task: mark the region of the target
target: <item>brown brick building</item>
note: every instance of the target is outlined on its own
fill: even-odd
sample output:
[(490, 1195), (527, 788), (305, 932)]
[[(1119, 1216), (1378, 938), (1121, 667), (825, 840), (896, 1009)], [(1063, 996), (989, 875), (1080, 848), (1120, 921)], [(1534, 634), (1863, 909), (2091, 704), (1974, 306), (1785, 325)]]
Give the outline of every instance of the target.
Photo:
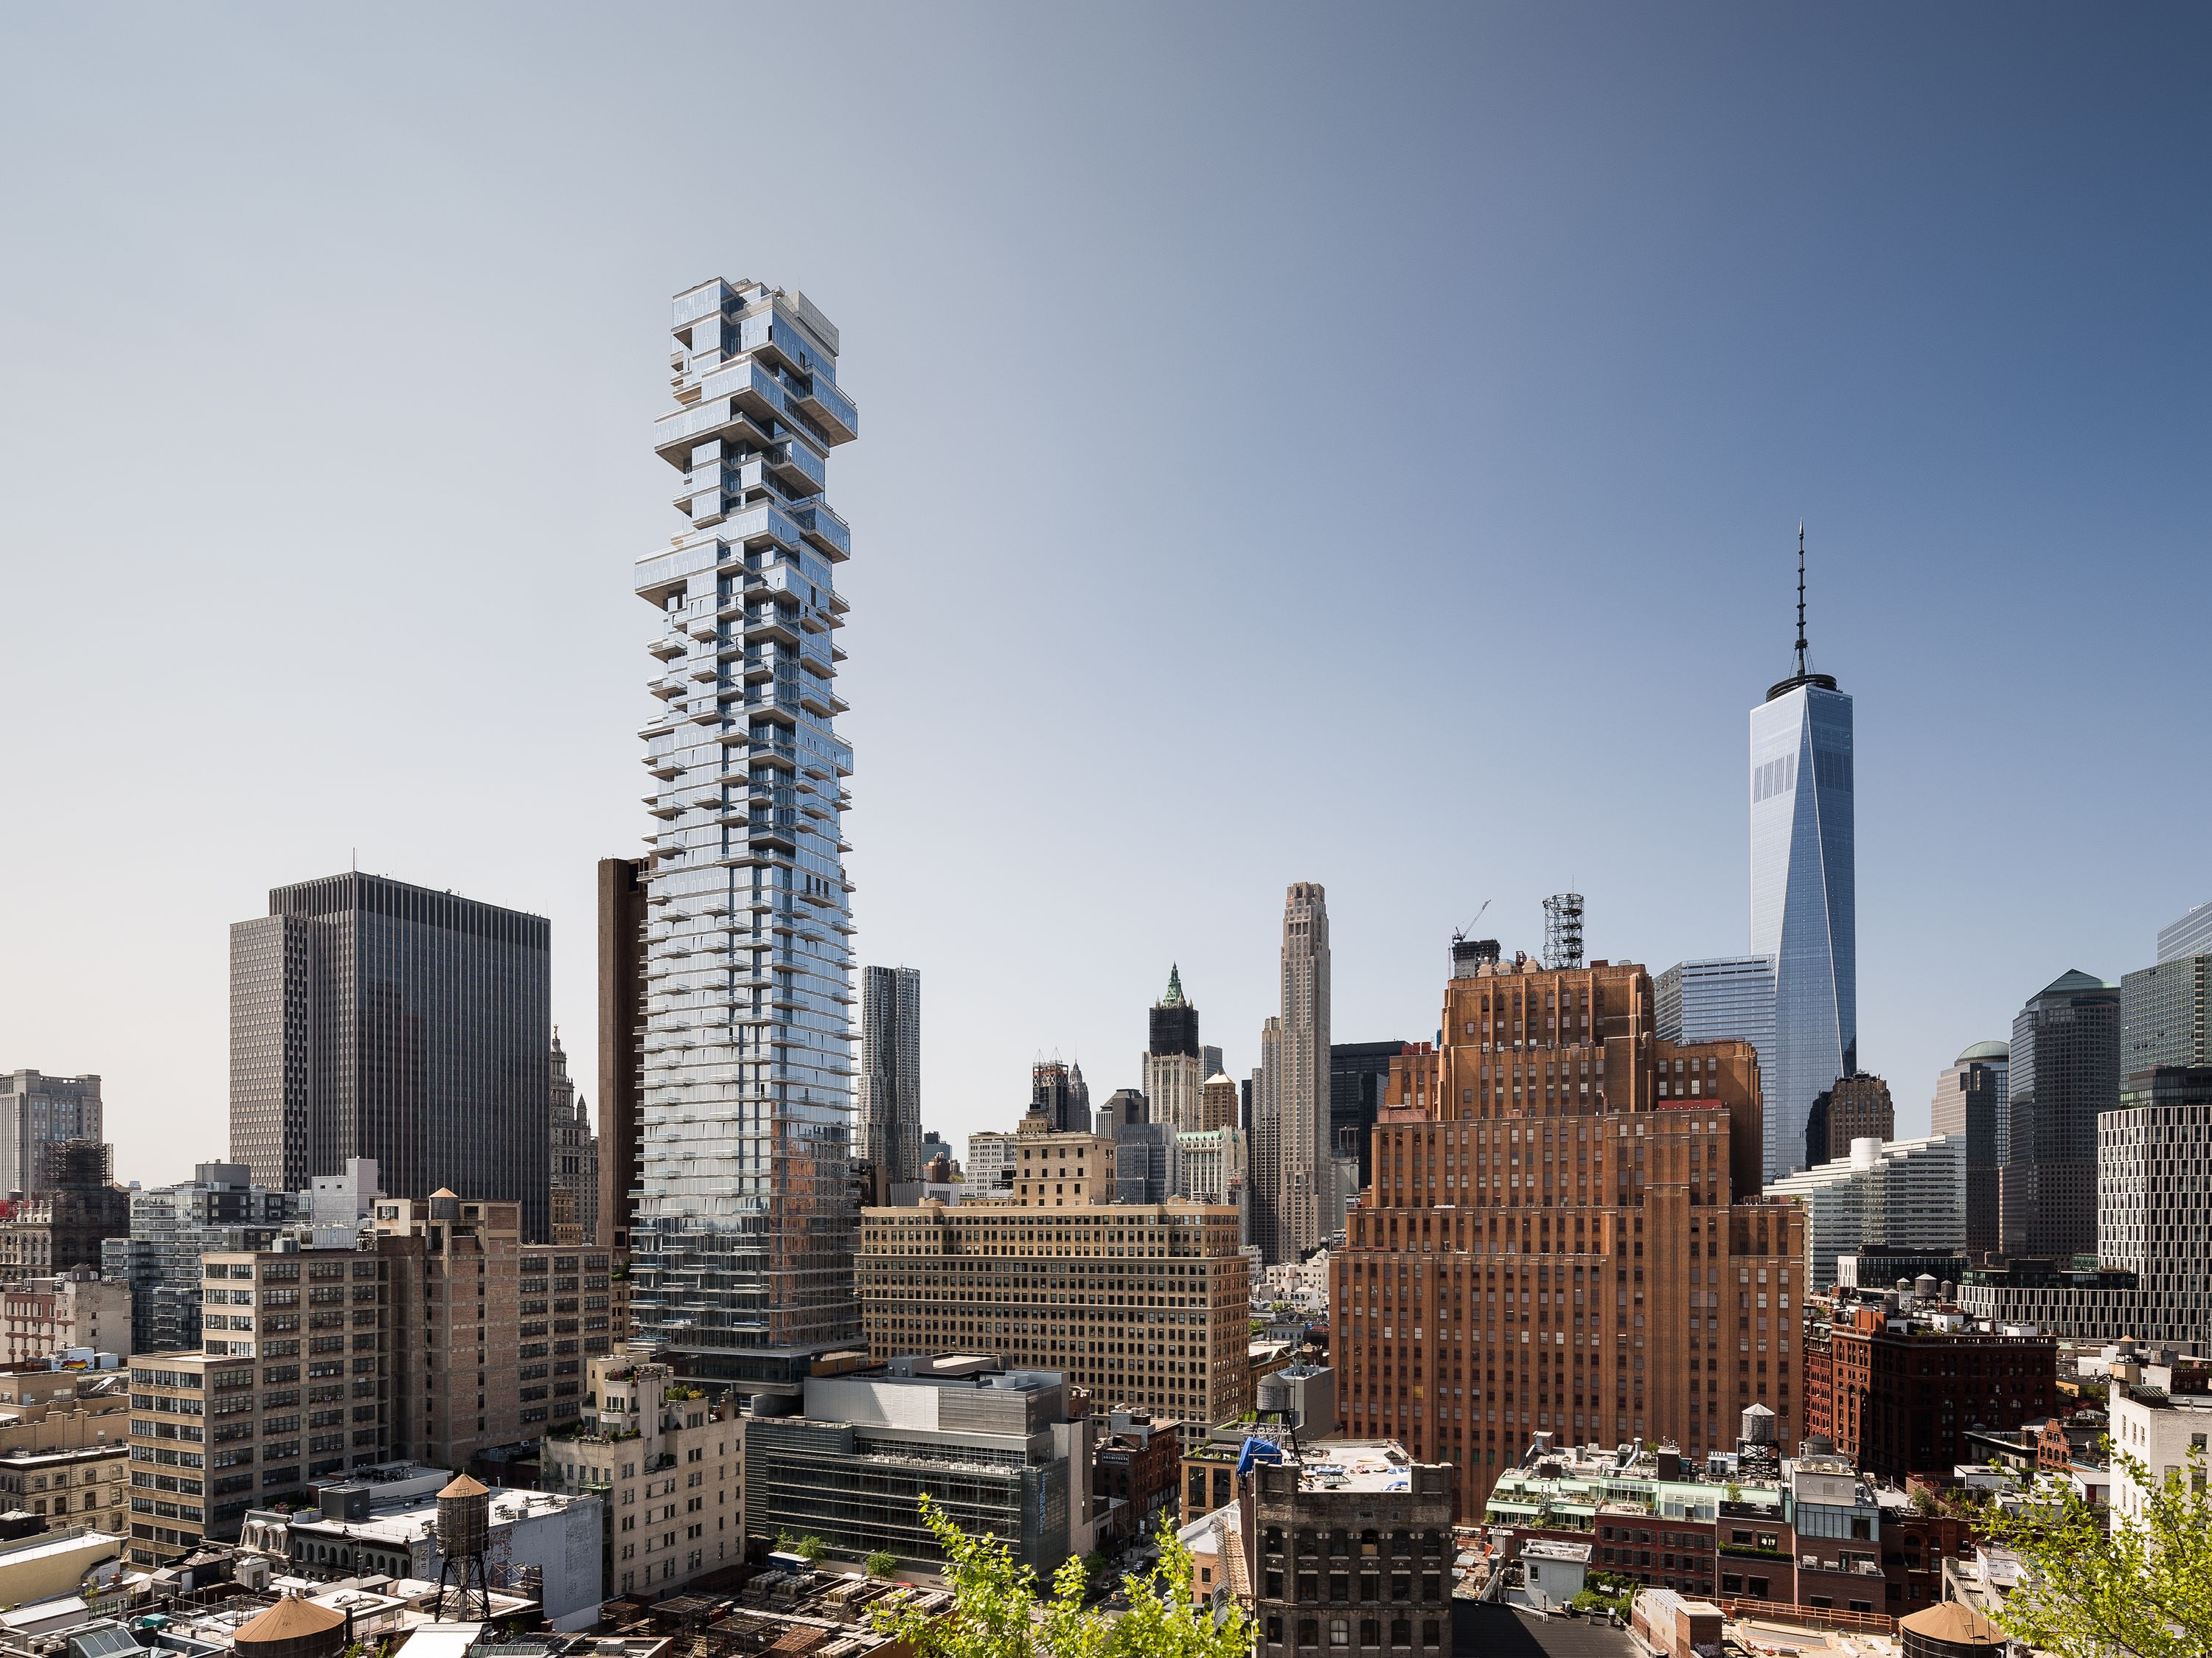
[(1545, 1429), (1567, 1442), (1668, 1437), (1692, 1456), (1731, 1444), (1742, 1409), (1757, 1401), (1774, 1411), (1779, 1442), (1795, 1443), (1802, 1424), (1796, 1326), (1802, 1310), (1803, 1216), (1795, 1205), (1759, 1200), (1762, 1121), (1754, 1050), (1741, 1041), (1676, 1046), (1656, 1039), (1653, 985), (1641, 965), (1603, 963), (1551, 972), (1527, 961), (1466, 963), (1446, 986), (1440, 1047), (1411, 1048), (1394, 1064), (1389, 1099), (1375, 1133), (1374, 1180), (1347, 1219), (1347, 1245), (1332, 1264), (1332, 1315), (1345, 1433), (1401, 1438), (1416, 1459), (1456, 1464), (1460, 1513), (1477, 1516), (1495, 1478)]
[(1825, 1433), (1861, 1470), (1900, 1481), (1916, 1473), (1948, 1474), (1954, 1464), (1979, 1459), (1966, 1438), (1971, 1430), (1987, 1428), (2013, 1429), (2048, 1419), (2057, 1407), (2056, 1338), (2047, 1333), (2020, 1335), (1892, 1314), (1875, 1305), (1860, 1304), (1847, 1322), (1838, 1322), (1805, 1345), (1806, 1394), (1827, 1400), (1825, 1426), (1809, 1420), (1807, 1430)]
[(1839, 1078), (1815, 1099), (1808, 1120), (1806, 1157), (1809, 1166), (1850, 1157), (1852, 1140), (1869, 1137), (1887, 1142), (1896, 1138), (1893, 1101), (1885, 1080), (1879, 1077), (1858, 1073)]

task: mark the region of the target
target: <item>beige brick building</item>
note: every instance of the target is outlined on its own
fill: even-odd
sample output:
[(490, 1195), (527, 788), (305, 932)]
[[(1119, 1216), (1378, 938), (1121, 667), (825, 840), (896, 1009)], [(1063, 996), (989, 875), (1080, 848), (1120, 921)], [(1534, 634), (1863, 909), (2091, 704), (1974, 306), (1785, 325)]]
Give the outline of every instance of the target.
[(129, 1284), (103, 1278), (96, 1267), (76, 1267), (49, 1277), (27, 1278), (0, 1287), (0, 1363), (15, 1363), (45, 1358), (68, 1348), (88, 1348), (124, 1356), (131, 1351), (132, 1293)]
[(120, 1537), (127, 1533), (127, 1380), (123, 1371), (58, 1371), (39, 1369), (0, 1376), (0, 1506), (47, 1516), (50, 1530), (86, 1526)]
[(1042, 1114), (1032, 1110), (1019, 1125), (1012, 1157), (1012, 1204), (1019, 1207), (1065, 1208), (1109, 1202), (1114, 1194), (1115, 1143), (1110, 1139), (1084, 1132), (1048, 1132)]
[(234, 1539), (246, 1509), (303, 1492), (309, 1485), (389, 1459), (392, 1409), (386, 1370), (391, 1309), (387, 1283), (395, 1262), (374, 1252), (344, 1247), (210, 1253), (204, 1257), (203, 1349), (134, 1356), (131, 1364), (131, 1559), (138, 1564), (159, 1564), (189, 1552), (204, 1538)]
[[(1249, 1270), (1240, 1249), (1237, 1210), (1179, 1200), (1156, 1206), (1081, 1201), (1057, 1189), (1041, 1194), (1044, 1210), (1023, 1206), (1019, 1159), (1012, 1202), (864, 1210), (856, 1277), (872, 1358), (946, 1351), (1000, 1356), (1015, 1366), (1060, 1371), (1102, 1406), (1172, 1416), (1203, 1425), (1242, 1414), (1252, 1403), (1248, 1350)], [(1061, 1187), (1060, 1141), (1095, 1138), (1047, 1135), (1053, 1177), (1031, 1181)]]
[(589, 1409), (577, 1425), (547, 1436), (541, 1448), (540, 1485), (548, 1491), (601, 1498), (605, 1515), (603, 1576), (606, 1594), (658, 1596), (744, 1557), (744, 1525), (740, 1483), (741, 1423), (720, 1403), (678, 1382), (668, 1365), (616, 1356), (592, 1358), (587, 1368)]

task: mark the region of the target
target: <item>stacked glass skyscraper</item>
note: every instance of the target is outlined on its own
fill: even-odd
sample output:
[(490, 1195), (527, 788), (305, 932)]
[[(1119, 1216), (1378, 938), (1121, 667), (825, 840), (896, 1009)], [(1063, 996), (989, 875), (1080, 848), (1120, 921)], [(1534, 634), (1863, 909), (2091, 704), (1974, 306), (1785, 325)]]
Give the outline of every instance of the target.
[(1751, 951), (1775, 961), (1772, 1059), (1763, 1054), (1765, 1176), (1770, 1182), (1803, 1165), (1806, 1122), (1814, 1099), (1837, 1078), (1856, 1071), (1853, 705), (1832, 677), (1807, 669), (1801, 568), (1797, 672), (1774, 685), (1750, 716)]
[(826, 452), (856, 435), (856, 410), (835, 383), (838, 332), (801, 294), (716, 279), (675, 297), (671, 364), (676, 407), (656, 422), (654, 450), (679, 473), (684, 530), (636, 565), (635, 590), (661, 615), (651, 689), (663, 708), (642, 732), (658, 828), (647, 873), (641, 1193), (632, 1232), (635, 1324), (692, 1376), (788, 1383), (808, 1352), (858, 1335), (852, 1268), (857, 1215), (848, 1175), (854, 1114), (850, 915), (841, 827), (853, 754), (835, 732), (836, 631), (847, 608), (831, 578), (850, 547), (848, 529), (823, 501)]

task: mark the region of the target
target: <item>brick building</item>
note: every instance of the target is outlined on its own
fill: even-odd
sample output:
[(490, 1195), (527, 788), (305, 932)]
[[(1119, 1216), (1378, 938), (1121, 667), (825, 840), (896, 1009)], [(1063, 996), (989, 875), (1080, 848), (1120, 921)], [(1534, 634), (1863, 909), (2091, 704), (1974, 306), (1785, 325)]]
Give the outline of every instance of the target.
[(1853, 1139), (1870, 1138), (1886, 1142), (1896, 1139), (1893, 1101), (1885, 1079), (1861, 1072), (1838, 1078), (1816, 1097), (1808, 1118), (1805, 1157), (1808, 1167), (1850, 1157)]
[[(1095, 1136), (1046, 1134), (1030, 1145), (1052, 1175), (1017, 1175), (1015, 1185), (1042, 1187), (1029, 1199), (864, 1210), (855, 1277), (869, 1350), (878, 1362), (919, 1352), (991, 1353), (1018, 1367), (1060, 1371), (1103, 1406), (1170, 1415), (1197, 1427), (1240, 1416), (1252, 1406), (1248, 1265), (1239, 1246), (1237, 1210), (1177, 1200), (1157, 1206), (1090, 1201), (1098, 1174)], [(1060, 1171), (1086, 1162), (1085, 1177)]]
[(1753, 1473), (1726, 1453), (1695, 1467), (1666, 1448), (1640, 1452), (1625, 1464), (1612, 1447), (1588, 1446), (1540, 1452), (1499, 1479), (1483, 1515), (1489, 1527), (1510, 1529), (1514, 1548), (1538, 1540), (1589, 1544), (1592, 1569), (1626, 1577), (1646, 1588), (1695, 1594), (1898, 1615), (1942, 1601), (1943, 1563), (1971, 1552), (1974, 1534), (1957, 1515), (1923, 1511), (1901, 1487), (1876, 1485), (1838, 1457), (1808, 1456), (1790, 1460), (1776, 1473)]
[(1181, 1467), (1179, 1421), (1140, 1412), (1111, 1412), (1103, 1426), (1103, 1433), (1094, 1447), (1093, 1496), (1125, 1505), (1113, 1515), (1117, 1539), (1150, 1538), (1157, 1531), (1160, 1515), (1176, 1506)]
[(1979, 1428), (2017, 1429), (2021, 1424), (2047, 1419), (2057, 1407), (2056, 1337), (1970, 1324), (1956, 1311), (1899, 1314), (1873, 1303), (1844, 1307), (1825, 1332), (1816, 1327), (1804, 1344), (1805, 1397), (1820, 1401), (1808, 1415), (1808, 1431), (1826, 1435), (1838, 1453), (1864, 1471), (1900, 1482), (1914, 1473), (1947, 1474), (1958, 1463), (1977, 1459), (1967, 1436)]
[(1542, 1430), (1577, 1440), (1670, 1439), (1694, 1457), (1730, 1443), (1742, 1409), (1757, 1401), (1773, 1411), (1778, 1442), (1795, 1443), (1802, 1421), (1796, 1327), (1803, 1303), (1803, 1218), (1796, 1205), (1760, 1199), (1762, 1125), (1757, 1057), (1741, 1041), (1676, 1045), (1656, 1040), (1652, 981), (1633, 963), (1546, 971), (1531, 962), (1462, 962), (1446, 987), (1440, 1047), (1409, 1047), (1394, 1064), (1388, 1102), (1376, 1131), (1373, 1181), (1347, 1219), (1347, 1245), (1334, 1260), (1331, 1310), (1345, 1432), (1401, 1438), (1417, 1459), (1456, 1465), (1462, 1515), (1478, 1515), (1492, 1482)]
[(130, 1284), (105, 1279), (94, 1267), (70, 1267), (52, 1277), (22, 1279), (0, 1287), (0, 1363), (42, 1359), (68, 1348), (86, 1348), (121, 1356), (131, 1351), (132, 1327), (132, 1292)]
[(1454, 1503), (1450, 1468), (1413, 1460), (1394, 1442), (1311, 1442), (1292, 1459), (1257, 1461), (1238, 1478), (1238, 1510), (1243, 1555), (1252, 1580), (1255, 1658), (1315, 1658), (1412, 1651), (1442, 1655), (1450, 1641)]

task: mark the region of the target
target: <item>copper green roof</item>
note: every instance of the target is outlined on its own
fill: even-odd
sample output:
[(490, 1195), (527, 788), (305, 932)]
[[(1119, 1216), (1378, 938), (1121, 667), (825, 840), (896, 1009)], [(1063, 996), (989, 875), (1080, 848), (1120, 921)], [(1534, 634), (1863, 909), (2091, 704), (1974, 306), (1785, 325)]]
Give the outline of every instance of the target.
[(1180, 981), (1178, 964), (1171, 964), (1170, 977), (1166, 992), (1160, 1005), (1164, 1007), (1174, 1007), (1185, 1005), (1185, 998)]

